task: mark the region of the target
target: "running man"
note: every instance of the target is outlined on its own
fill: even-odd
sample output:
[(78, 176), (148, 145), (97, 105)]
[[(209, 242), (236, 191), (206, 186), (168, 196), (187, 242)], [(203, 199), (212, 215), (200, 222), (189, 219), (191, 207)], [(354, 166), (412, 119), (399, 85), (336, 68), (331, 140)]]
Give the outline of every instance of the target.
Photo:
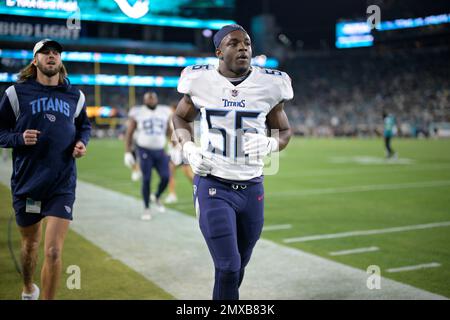
[(21, 258), (23, 285), (22, 300), (38, 300), (41, 291), (33, 281), (41, 238), (42, 220), (46, 220), (44, 252), (44, 261), (41, 273), (42, 299), (54, 299), (61, 275), (62, 255), (64, 240), (73, 216), (73, 208), (77, 175), (75, 160), (85, 155), (91, 128), (86, 112), (84, 94), (69, 83), (66, 70), (61, 60), (62, 46), (57, 42), (46, 38), (35, 44), (33, 51), (33, 60), (20, 72), (18, 82), (7, 89), (0, 103), (0, 147), (13, 148), (13, 172), (11, 180), (11, 188), (16, 219), (22, 237)]
[[(173, 121), (179, 140), (183, 147), (183, 153), (194, 171), (194, 205), (199, 218), (200, 228), (213, 259), (215, 268), (215, 279), (212, 297), (215, 300), (228, 300), (239, 299), (239, 287), (243, 280), (245, 268), (249, 261), (254, 247), (261, 234), (264, 218), (263, 157), (271, 153), (283, 150), (287, 145), (292, 135), (288, 119), (283, 109), (285, 101), (293, 98), (293, 92), (289, 76), (284, 72), (251, 66), (252, 51), (250, 37), (240, 25), (227, 25), (218, 31), (213, 38), (219, 63), (218, 69), (210, 65), (201, 65), (184, 68), (178, 84), (178, 91), (184, 94), (178, 105)], [(201, 118), (201, 147), (197, 147), (193, 140), (191, 124), (200, 112)], [(276, 136), (267, 136), (266, 129), (271, 133), (277, 131)]]
[(128, 126), (125, 138), (125, 151), (124, 161), (125, 165), (131, 168), (136, 162), (132, 154), (133, 133), (137, 130), (136, 142), (140, 168), (142, 173), (142, 185), (141, 189), (144, 205), (144, 212), (141, 217), (142, 220), (150, 220), (152, 216), (150, 208), (150, 193), (152, 168), (156, 169), (160, 177), (158, 189), (155, 195), (155, 201), (156, 209), (160, 212), (164, 212), (165, 209), (161, 202), (160, 197), (167, 187), (170, 175), (169, 166), (169, 159), (164, 149), (168, 136), (170, 136), (169, 121), (171, 114), (171, 110), (169, 106), (163, 105), (158, 105), (158, 98), (156, 92), (147, 92), (144, 96), (144, 105), (133, 107), (129, 113)]

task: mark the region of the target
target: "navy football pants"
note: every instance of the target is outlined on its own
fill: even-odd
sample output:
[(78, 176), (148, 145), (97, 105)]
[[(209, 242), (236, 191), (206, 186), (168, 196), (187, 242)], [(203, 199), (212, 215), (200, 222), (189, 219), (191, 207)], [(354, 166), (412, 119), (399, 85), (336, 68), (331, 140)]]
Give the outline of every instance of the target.
[(194, 200), (201, 231), (205, 239), (214, 262), (215, 268), (215, 279), (213, 295), (213, 300), (239, 300), (239, 287), (243, 278), (245, 268), (249, 261), (254, 247), (261, 234), (264, 220), (264, 193), (263, 182), (241, 186), (220, 181), (212, 177), (206, 177), (194, 176)]
[(163, 149), (159, 150), (152, 150), (139, 147), (138, 148), (140, 160), (140, 166), (142, 173), (142, 194), (144, 201), (145, 208), (149, 208), (150, 198), (151, 176), (153, 167), (154, 169), (155, 167), (160, 177), (160, 181), (158, 187), (158, 189), (155, 195), (157, 200), (165, 190), (168, 184), (170, 176), (169, 165), (169, 160), (168, 156)]

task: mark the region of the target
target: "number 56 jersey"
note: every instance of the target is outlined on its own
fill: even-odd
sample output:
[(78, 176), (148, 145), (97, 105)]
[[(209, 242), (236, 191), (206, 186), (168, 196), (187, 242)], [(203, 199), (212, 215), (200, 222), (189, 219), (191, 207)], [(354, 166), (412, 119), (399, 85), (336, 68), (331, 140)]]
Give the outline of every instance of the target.
[(244, 137), (244, 132), (256, 132), (266, 134), (266, 117), (273, 107), (285, 100), (293, 99), (293, 92), (290, 78), (286, 73), (276, 70), (271, 70), (253, 66), (250, 75), (242, 82), (235, 86), (212, 65), (197, 65), (188, 67), (182, 71), (178, 86), (179, 92), (190, 96), (195, 107), (201, 111), (200, 125), (201, 133), (200, 143), (203, 154), (212, 160), (214, 164), (211, 174), (224, 179), (238, 181), (245, 181), (262, 175), (264, 165), (262, 158), (252, 162), (243, 151)]

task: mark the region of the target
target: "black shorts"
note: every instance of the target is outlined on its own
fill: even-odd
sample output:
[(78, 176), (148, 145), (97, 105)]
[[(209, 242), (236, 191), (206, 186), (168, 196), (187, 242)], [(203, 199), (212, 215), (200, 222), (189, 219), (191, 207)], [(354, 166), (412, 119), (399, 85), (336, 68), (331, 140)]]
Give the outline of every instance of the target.
[(13, 207), (15, 211), (16, 220), (17, 224), (21, 227), (25, 227), (30, 226), (39, 222), (39, 221), (47, 216), (53, 216), (69, 220), (73, 219), (72, 213), (73, 209), (73, 205), (75, 200), (75, 194), (63, 194), (55, 195), (48, 199), (42, 200), (40, 206), (40, 213), (34, 213), (26, 212), (27, 197), (13, 197)]

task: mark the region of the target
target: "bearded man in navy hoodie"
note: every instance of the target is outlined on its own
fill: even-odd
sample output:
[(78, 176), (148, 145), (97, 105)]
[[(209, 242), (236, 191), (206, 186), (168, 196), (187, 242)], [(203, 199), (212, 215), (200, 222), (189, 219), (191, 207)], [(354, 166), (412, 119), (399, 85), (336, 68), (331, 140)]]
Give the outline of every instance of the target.
[(16, 220), (19, 227), (22, 239), (21, 257), (23, 284), (22, 300), (35, 300), (39, 299), (40, 289), (33, 281), (42, 230), (42, 220), (46, 219), (44, 252), (45, 256), (41, 274), (42, 299), (54, 299), (60, 278), (62, 263), (61, 259), (64, 240), (72, 217), (72, 210), (75, 199), (76, 173), (75, 159), (85, 155), (91, 128), (86, 112), (85, 97), (82, 92), (71, 85), (67, 77), (67, 72), (61, 60), (62, 46), (57, 42), (47, 38), (36, 43), (33, 50), (33, 61), (20, 72), (18, 82), (7, 89), (0, 102), (0, 147), (13, 148), (13, 171), (11, 179), (11, 188)]

